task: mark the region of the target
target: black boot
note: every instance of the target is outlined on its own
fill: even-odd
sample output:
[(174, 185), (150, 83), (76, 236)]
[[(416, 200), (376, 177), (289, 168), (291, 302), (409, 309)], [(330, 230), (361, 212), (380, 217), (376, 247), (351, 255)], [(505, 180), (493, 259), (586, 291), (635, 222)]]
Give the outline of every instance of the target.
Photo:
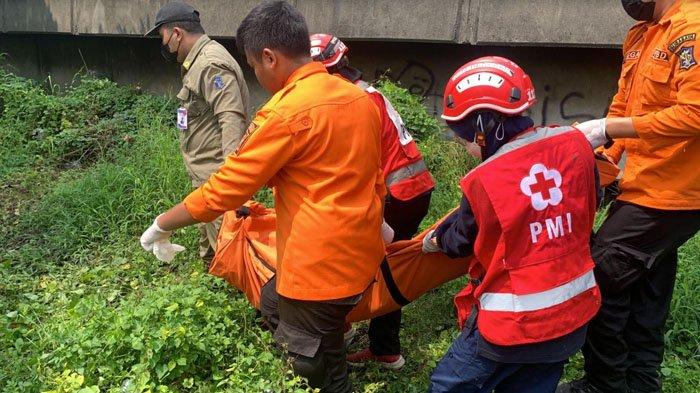
[(592, 385), (584, 378), (570, 382), (561, 384), (557, 388), (556, 393), (603, 393), (602, 391)]

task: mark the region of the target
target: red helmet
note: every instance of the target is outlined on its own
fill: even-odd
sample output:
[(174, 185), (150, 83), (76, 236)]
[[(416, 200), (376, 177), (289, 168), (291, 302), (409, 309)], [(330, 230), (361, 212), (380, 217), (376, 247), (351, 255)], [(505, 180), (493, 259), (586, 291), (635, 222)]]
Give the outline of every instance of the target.
[(517, 64), (505, 58), (493, 56), (486, 56), (467, 63), (457, 70), (449, 80), (445, 88), (442, 118), (449, 121), (459, 121), (475, 110), (484, 109), (492, 110), (507, 115), (515, 115), (521, 113), (535, 104), (536, 100), (534, 87), (530, 78)]
[(328, 68), (332, 67), (339, 63), (342, 58), (349, 50), (347, 46), (338, 38), (329, 34), (314, 34), (310, 36), (311, 56), (314, 61), (322, 62), (325, 67)]

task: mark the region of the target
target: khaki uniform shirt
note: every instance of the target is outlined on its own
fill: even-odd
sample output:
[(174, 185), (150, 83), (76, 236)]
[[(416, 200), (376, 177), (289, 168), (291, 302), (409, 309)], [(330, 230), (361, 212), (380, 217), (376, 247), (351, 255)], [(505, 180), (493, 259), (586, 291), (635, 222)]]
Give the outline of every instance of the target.
[[(240, 66), (223, 46), (206, 35), (202, 35), (192, 48), (182, 65), (183, 86), (177, 96), (181, 104), (178, 114), (178, 124), (180, 145), (187, 171), (194, 187), (204, 184), (211, 174), (215, 173), (226, 157), (236, 149), (247, 127), (248, 121), (247, 109), (249, 100), (249, 93)], [(186, 120), (182, 117), (186, 110)]]

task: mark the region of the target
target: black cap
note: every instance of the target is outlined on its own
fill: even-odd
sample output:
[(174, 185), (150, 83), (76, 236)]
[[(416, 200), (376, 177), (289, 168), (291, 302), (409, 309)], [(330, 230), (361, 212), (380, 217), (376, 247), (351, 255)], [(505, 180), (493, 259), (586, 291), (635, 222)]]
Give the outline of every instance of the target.
[(161, 26), (166, 23), (188, 21), (200, 23), (199, 12), (190, 5), (182, 2), (169, 2), (160, 8), (156, 14), (155, 22), (155, 26), (144, 35), (147, 36), (151, 36), (158, 35), (158, 31)]

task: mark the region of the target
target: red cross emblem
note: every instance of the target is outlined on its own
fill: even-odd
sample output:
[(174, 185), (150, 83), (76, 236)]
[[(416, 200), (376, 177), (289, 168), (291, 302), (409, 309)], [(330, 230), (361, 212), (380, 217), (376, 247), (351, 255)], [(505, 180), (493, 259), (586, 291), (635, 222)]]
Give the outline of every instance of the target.
[(535, 175), (536, 183), (530, 185), (530, 189), (532, 194), (539, 193), (542, 195), (542, 199), (547, 200), (551, 199), (550, 189), (558, 187), (553, 179), (546, 179), (543, 172), (536, 172)]
[(537, 163), (532, 166), (527, 176), (522, 179), (520, 183), (521, 192), (530, 198), (533, 208), (538, 211), (546, 209), (549, 205), (554, 206), (558, 205), (563, 199), (563, 194), (561, 189), (562, 181), (562, 177), (560, 172), (554, 168), (550, 169), (541, 163)]

